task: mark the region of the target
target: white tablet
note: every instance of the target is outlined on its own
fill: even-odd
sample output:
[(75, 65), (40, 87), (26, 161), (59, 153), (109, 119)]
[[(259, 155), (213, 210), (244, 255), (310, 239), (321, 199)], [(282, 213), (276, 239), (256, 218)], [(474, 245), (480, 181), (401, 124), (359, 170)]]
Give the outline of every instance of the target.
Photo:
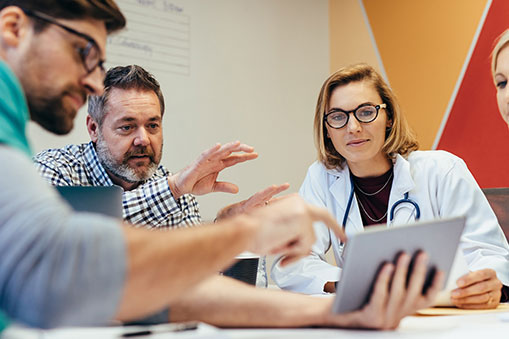
[(372, 287), (381, 266), (386, 262), (394, 262), (398, 254), (403, 251), (413, 256), (420, 250), (426, 251), (429, 258), (428, 280), (432, 277), (434, 270), (438, 269), (445, 273), (445, 282), (447, 280), (465, 224), (465, 217), (457, 217), (457, 218), (436, 220), (429, 222), (423, 222), (402, 226), (387, 227), (386, 225), (368, 227), (364, 231), (349, 237), (344, 254), (344, 265), (338, 286), (333, 308), (334, 313), (344, 313), (361, 309), (368, 302)]

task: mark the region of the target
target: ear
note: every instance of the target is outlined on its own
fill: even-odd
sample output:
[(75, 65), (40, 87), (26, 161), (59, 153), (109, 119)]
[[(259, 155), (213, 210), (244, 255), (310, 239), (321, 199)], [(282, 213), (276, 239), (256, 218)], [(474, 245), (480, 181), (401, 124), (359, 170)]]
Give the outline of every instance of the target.
[(29, 19), (23, 11), (19, 7), (13, 6), (9, 6), (0, 11), (0, 35), (1, 45), (3, 49), (10, 47), (18, 47), (23, 39), (32, 28), (32, 24), (31, 24)]
[(97, 142), (98, 138), (98, 129), (100, 128), (97, 122), (89, 115), (87, 115), (86, 119), (87, 129), (90, 136), (92, 142), (95, 143)]

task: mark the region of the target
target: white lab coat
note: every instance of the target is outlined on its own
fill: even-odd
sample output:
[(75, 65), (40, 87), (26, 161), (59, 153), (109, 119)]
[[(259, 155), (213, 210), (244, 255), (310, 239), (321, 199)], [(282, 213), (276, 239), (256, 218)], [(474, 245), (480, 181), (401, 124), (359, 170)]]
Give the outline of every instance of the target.
[[(466, 215), (466, 226), (460, 242), (460, 248), (471, 271), (492, 267), (504, 285), (509, 285), (509, 248), (508, 243), (488, 202), (466, 165), (461, 159), (445, 151), (413, 151), (406, 160), (398, 154), (394, 163), (394, 177), (389, 199), (388, 209), (408, 191), (410, 198), (419, 204), (421, 215), (420, 221)], [(272, 278), (280, 288), (308, 294), (322, 294), (324, 285), (327, 281), (338, 281), (342, 264), (341, 253), (342, 249), (337, 238), (321, 223), (314, 223), (317, 240), (313, 247), (311, 255), (290, 266), (281, 268), (276, 261), (272, 269)], [(341, 225), (351, 189), (349, 168), (329, 170), (320, 162), (316, 162), (310, 166), (299, 193), (309, 203), (327, 208)], [(357, 202), (354, 198), (345, 228), (347, 236), (364, 230)], [(398, 204), (392, 224), (388, 226), (413, 223), (415, 210), (410, 203)], [(327, 263), (323, 255), (332, 247), (338, 267)]]

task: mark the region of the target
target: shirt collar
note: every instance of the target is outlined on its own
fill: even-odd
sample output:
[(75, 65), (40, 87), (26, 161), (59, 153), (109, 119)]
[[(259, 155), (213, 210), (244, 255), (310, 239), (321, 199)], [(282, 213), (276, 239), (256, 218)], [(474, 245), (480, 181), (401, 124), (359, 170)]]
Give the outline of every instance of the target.
[(90, 171), (92, 179), (92, 184), (95, 186), (110, 186), (114, 185), (111, 179), (104, 168), (99, 161), (98, 156), (92, 141), (90, 141), (86, 146), (83, 153), (85, 161), (86, 169), (87, 167)]

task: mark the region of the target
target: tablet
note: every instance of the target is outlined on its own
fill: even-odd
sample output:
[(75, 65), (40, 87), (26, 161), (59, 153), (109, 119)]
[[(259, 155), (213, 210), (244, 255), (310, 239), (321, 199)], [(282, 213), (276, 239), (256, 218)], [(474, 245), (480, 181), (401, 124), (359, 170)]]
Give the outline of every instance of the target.
[(333, 306), (333, 313), (344, 313), (359, 310), (368, 302), (371, 291), (379, 270), (384, 262), (394, 262), (398, 254), (403, 251), (413, 256), (420, 250), (426, 251), (429, 259), (428, 270), (428, 279), (432, 278), (434, 270), (442, 270), (445, 274), (445, 281), (447, 281), (465, 223), (465, 217), (458, 217), (449, 219), (442, 219), (429, 222), (420, 222), (408, 225), (391, 227), (389, 228), (385, 225), (368, 227), (364, 231), (349, 237), (344, 253), (344, 265)]
[(56, 189), (60, 194), (71, 206), (74, 210), (78, 211), (98, 213), (118, 218), (122, 218), (123, 209), (122, 204), (122, 198), (123, 190), (118, 186), (57, 186)]

